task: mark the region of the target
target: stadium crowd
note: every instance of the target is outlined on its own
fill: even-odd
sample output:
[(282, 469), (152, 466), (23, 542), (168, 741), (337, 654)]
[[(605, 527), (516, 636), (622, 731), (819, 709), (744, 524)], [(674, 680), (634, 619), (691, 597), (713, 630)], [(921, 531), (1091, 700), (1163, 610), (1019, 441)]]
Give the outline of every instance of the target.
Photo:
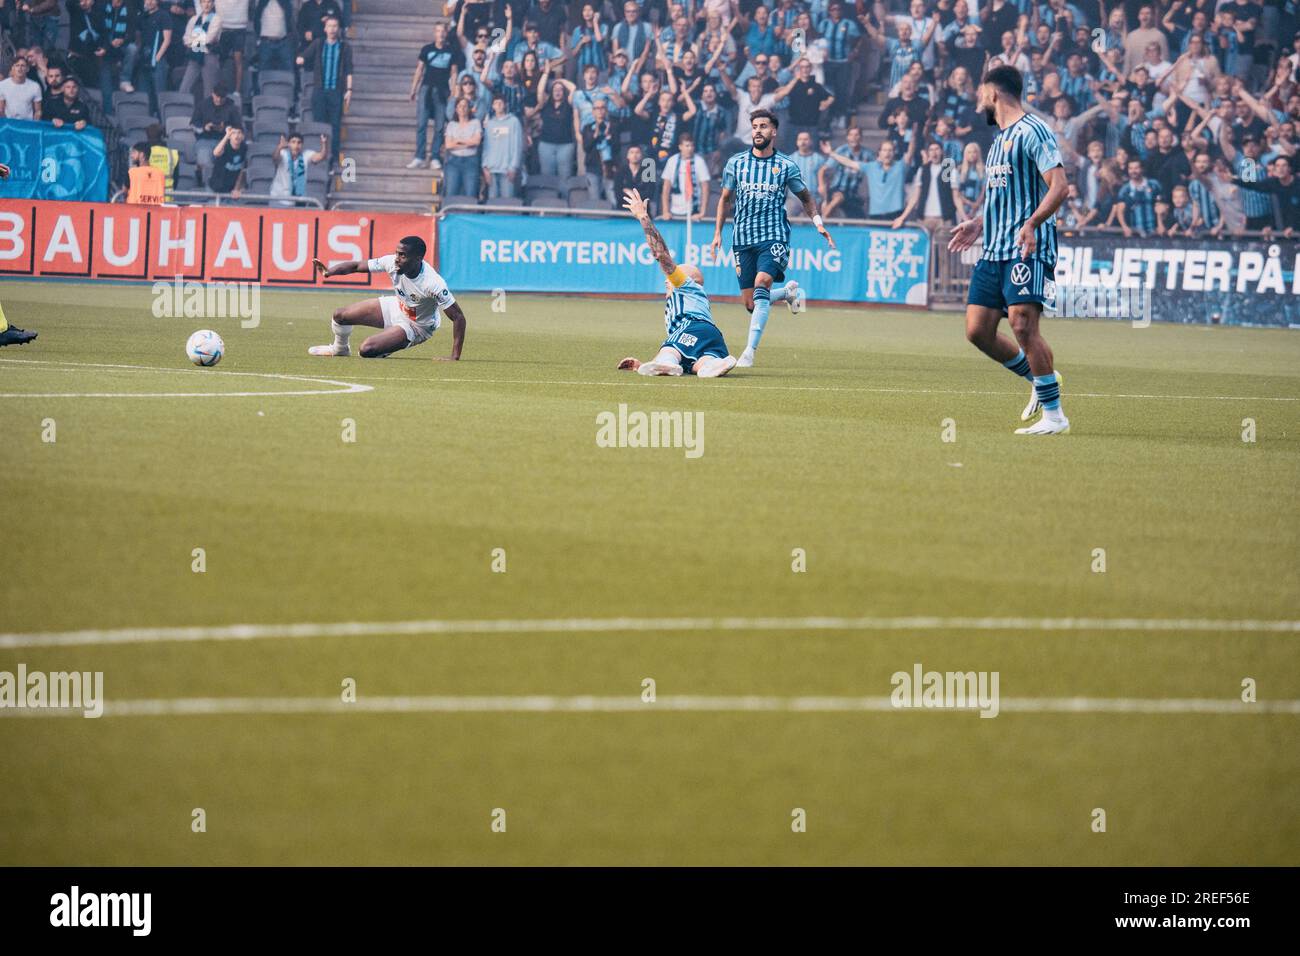
[[(1296, 154), (1300, 107), (1300, 0), (988, 0), (595, 0), (435, 0), (407, 92), (417, 114), (411, 166), (441, 169), (443, 200), (531, 199), (584, 189), (589, 208), (616, 208), (624, 186), (649, 191), (658, 217), (686, 215), (688, 179), (695, 215), (709, 215), (722, 162), (749, 142), (748, 111), (765, 106), (782, 117), (778, 147), (792, 156), (828, 215), (945, 225), (979, 211), (985, 175), (983, 161), (996, 130), (975, 110), (975, 87), (990, 64), (1013, 64), (1024, 76), (1026, 102), (1056, 131), (1072, 185), (1059, 217), (1066, 229), (1114, 228), (1128, 235), (1216, 235), (1300, 229), (1300, 158)], [(338, 157), (339, 127), (352, 87), (351, 49), (345, 34), (352, 4), (324, 0), (181, 0), (69, 0), (62, 28), (57, 0), (0, 0), (0, 28), (17, 53), (0, 88), (4, 116), (107, 126), (116, 100), (144, 90), (156, 118), (165, 94), (195, 94), (190, 124), (203, 177), (211, 188), (245, 185), (248, 144), (226, 130), (249, 125), (269, 83), (286, 101), (265, 113), (275, 130), (255, 129), (282, 195), (302, 195), (316, 161)], [(281, 141), (293, 115), (314, 121), (308, 137), (325, 136), (318, 151)], [(174, 130), (154, 127), (146, 146), (167, 149)]]

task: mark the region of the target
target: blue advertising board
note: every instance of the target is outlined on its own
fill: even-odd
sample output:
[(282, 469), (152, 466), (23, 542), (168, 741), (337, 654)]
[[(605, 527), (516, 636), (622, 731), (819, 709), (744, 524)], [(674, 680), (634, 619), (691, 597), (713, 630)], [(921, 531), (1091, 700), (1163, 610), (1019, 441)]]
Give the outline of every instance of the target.
[[(450, 213), (440, 221), (438, 243), (439, 269), (457, 289), (576, 292), (663, 293), (663, 279), (651, 256), (641, 228), (631, 217), (607, 218)], [(924, 229), (838, 226), (829, 227), (838, 249), (832, 250), (811, 225), (794, 225), (791, 238), (791, 260), (785, 275), (799, 281), (814, 300), (925, 306), (927, 302), (930, 240)], [(722, 257), (715, 262), (707, 245), (712, 237), (712, 223), (693, 223), (690, 249), (685, 249), (685, 223), (675, 220), (656, 224), (677, 261), (701, 267), (707, 288), (720, 295), (738, 295), (734, 256), (729, 245), (731, 228), (724, 229)]]
[(89, 201), (104, 202), (108, 201), (109, 165), (103, 136), (97, 128), (88, 126), (79, 131), (67, 126), (56, 128), (49, 123), (0, 118), (0, 162), (10, 167), (10, 178), (0, 182), (0, 198)]

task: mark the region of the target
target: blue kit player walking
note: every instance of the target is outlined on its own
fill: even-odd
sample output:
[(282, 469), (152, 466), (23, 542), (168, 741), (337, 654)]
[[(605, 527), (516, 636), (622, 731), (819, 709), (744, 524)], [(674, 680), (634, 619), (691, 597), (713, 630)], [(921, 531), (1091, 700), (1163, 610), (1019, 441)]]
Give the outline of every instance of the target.
[(679, 376), (685, 373), (704, 378), (721, 377), (737, 365), (736, 359), (730, 355), (721, 332), (712, 321), (709, 300), (703, 286), (703, 275), (697, 267), (677, 265), (649, 215), (645, 201), (635, 189), (625, 190), (624, 205), (641, 224), (651, 251), (666, 276), (665, 324), (667, 336), (655, 358), (644, 363), (630, 357), (622, 360), (617, 368), (649, 376)]
[(794, 280), (773, 292), (772, 281), (783, 281), (790, 254), (790, 228), (785, 209), (786, 190), (798, 197), (818, 231), (834, 249), (835, 245), (823, 223), (816, 201), (803, 181), (798, 165), (775, 150), (774, 144), (780, 120), (770, 110), (760, 109), (750, 112), (753, 148), (731, 157), (725, 165), (711, 248), (715, 262), (721, 247), (723, 224), (733, 198), (736, 206), (732, 240), (743, 304), (752, 315), (748, 343), (737, 364), (739, 368), (752, 366), (773, 301), (785, 301), (793, 314), (802, 311), (805, 295)]
[[(1059, 376), (1055, 371), (1052, 351), (1038, 330), (1044, 304), (1055, 295), (1054, 270), (1057, 258), (1057, 234), (1053, 216), (1068, 194), (1068, 184), (1055, 134), (1038, 118), (1025, 112), (1021, 104), (1022, 76), (1013, 66), (998, 66), (986, 72), (978, 92), (978, 106), (990, 124), (1000, 127), (986, 161), (987, 191), (982, 219), (969, 219), (956, 225), (948, 247), (952, 252), (971, 248), (983, 233), (984, 251), (972, 274), (966, 313), (966, 330), (969, 341), (989, 356), (1032, 383), (1031, 399), (1021, 416), (1026, 421), (1041, 409), (1041, 418), (1031, 426), (1017, 429), (1016, 434), (1035, 435), (1062, 434), (1070, 428), (1061, 406)], [(1008, 316), (1015, 342), (997, 331), (1003, 315)]]

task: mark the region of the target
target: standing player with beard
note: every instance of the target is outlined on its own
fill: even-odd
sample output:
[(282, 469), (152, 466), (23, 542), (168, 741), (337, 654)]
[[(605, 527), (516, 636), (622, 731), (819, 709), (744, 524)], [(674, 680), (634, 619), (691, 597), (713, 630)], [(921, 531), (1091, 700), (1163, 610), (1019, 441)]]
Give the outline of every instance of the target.
[(752, 315), (747, 347), (737, 362), (737, 367), (751, 367), (767, 321), (772, 301), (786, 301), (792, 313), (801, 312), (805, 295), (793, 280), (773, 293), (772, 282), (784, 280), (784, 269), (789, 259), (790, 228), (785, 209), (785, 197), (787, 189), (801, 200), (803, 209), (833, 250), (835, 245), (824, 225), (817, 204), (804, 181), (797, 165), (789, 158), (776, 152), (774, 144), (779, 122), (775, 114), (765, 108), (750, 112), (753, 148), (730, 157), (723, 170), (721, 195), (716, 214), (715, 231), (710, 247), (716, 262), (721, 245), (724, 220), (734, 197), (735, 213), (732, 240), (743, 304)]
[[(989, 124), (1000, 128), (986, 158), (987, 190), (982, 219), (969, 218), (955, 227), (948, 247), (951, 252), (970, 248), (984, 234), (984, 251), (972, 274), (966, 313), (967, 340), (1016, 374), (1032, 381), (1031, 399), (1021, 418), (1026, 421), (1041, 408), (1040, 421), (1016, 430), (1016, 434), (1037, 435), (1063, 434), (1069, 430), (1069, 422), (1061, 409), (1059, 377), (1055, 371), (1052, 351), (1038, 331), (1044, 303), (1054, 295), (1054, 269), (1057, 257), (1057, 235), (1053, 216), (1068, 195), (1068, 183), (1055, 135), (1040, 118), (1026, 113), (1021, 104), (1022, 76), (1013, 66), (998, 66), (986, 72), (978, 92), (978, 108), (983, 111)], [(1016, 342), (997, 332), (1003, 315), (1008, 316)]]

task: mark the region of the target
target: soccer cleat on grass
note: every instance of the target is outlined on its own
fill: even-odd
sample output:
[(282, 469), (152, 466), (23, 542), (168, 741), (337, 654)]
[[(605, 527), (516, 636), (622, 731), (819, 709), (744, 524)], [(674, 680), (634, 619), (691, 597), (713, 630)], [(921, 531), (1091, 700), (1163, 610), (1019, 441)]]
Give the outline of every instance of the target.
[(617, 367), (618, 370), (630, 370), (634, 371), (638, 370), (641, 364), (639, 360), (634, 357), (627, 357), (620, 361)]
[(798, 285), (797, 281), (791, 279), (785, 286), (786, 294), (785, 302), (791, 314), (796, 315), (806, 311), (806, 291)]
[(735, 367), (742, 368), (753, 367), (755, 354), (753, 350), (747, 348), (742, 354), (736, 362)]
[(1020, 435), (1049, 435), (1064, 434), (1068, 432), (1070, 428), (1069, 420), (1063, 416), (1049, 419), (1045, 414), (1039, 421), (1028, 427), (1016, 429), (1015, 434)]
[[(1029, 402), (1022, 412), (1021, 417), (1021, 421), (1028, 421), (1041, 410), (1041, 403), (1038, 398), (1035, 387), (1031, 383), (1031, 393)], [(1058, 385), (1064, 380), (1061, 374), (1058, 370), (1055, 374)]]
[(37, 337), (38, 333), (29, 331), (23, 330), (14, 326), (9, 326), (2, 332), (0, 332), (0, 347), (11, 345), (18, 345), (25, 344), (33, 340)]
[(310, 355), (325, 357), (344, 357), (350, 355), (350, 346), (341, 346), (331, 343), (332, 344), (313, 346), (308, 349)]
[(682, 365), (675, 363), (651, 361), (639, 364), (636, 370), (639, 374), (647, 376), (679, 376), (683, 374)]
[(698, 378), (709, 378), (725, 376), (730, 371), (736, 367), (737, 361), (733, 356), (729, 355), (723, 358), (709, 359), (702, 369), (700, 361), (695, 363), (695, 373)]

